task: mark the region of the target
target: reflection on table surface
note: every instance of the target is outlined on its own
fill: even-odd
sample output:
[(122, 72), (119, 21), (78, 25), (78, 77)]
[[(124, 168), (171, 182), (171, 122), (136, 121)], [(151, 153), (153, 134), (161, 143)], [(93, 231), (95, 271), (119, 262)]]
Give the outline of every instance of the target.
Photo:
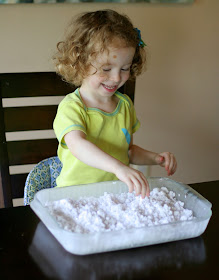
[(206, 252), (204, 243), (201, 237), (162, 244), (126, 250), (82, 256), (75, 255), (67, 252), (53, 236), (41, 221), (37, 227), (31, 244), (29, 248), (29, 252), (33, 259), (47, 277), (55, 279), (108, 279), (115, 277), (117, 277), (112, 279), (122, 279), (122, 277), (126, 277), (126, 279), (132, 279), (138, 275), (144, 276), (148, 276), (153, 270), (165, 268), (169, 267), (179, 269), (184, 265), (188, 265), (200, 264), (204, 262), (206, 258)]

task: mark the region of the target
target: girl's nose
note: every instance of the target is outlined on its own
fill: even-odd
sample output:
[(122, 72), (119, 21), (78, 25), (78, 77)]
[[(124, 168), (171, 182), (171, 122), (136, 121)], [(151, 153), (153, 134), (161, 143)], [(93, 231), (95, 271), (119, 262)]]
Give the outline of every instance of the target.
[(114, 72), (113, 74), (112, 72), (111, 79), (111, 80), (115, 82), (119, 82), (121, 79), (120, 73), (118, 72)]

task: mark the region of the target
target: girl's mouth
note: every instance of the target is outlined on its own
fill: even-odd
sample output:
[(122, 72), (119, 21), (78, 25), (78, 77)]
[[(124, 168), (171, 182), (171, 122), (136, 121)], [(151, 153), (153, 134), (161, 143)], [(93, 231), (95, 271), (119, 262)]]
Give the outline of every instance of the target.
[(116, 91), (118, 86), (110, 86), (103, 84), (102, 84), (104, 88), (105, 89), (109, 92), (115, 92)]

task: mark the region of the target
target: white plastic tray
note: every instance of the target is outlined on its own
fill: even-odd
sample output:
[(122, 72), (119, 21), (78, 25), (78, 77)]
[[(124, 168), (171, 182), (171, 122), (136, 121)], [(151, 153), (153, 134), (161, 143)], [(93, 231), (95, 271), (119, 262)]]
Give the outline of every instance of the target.
[(46, 226), (49, 230), (65, 249), (71, 253), (83, 255), (118, 250), (155, 244), (196, 237), (202, 234), (205, 230), (212, 214), (211, 207), (211, 203), (187, 185), (165, 178), (153, 178), (148, 178), (150, 189), (164, 187), (175, 192), (177, 198), (185, 203), (185, 208), (192, 210), (195, 217), (194, 220), (178, 222), (148, 227), (137, 228), (135, 229), (115, 231), (84, 234), (68, 232), (60, 227), (57, 223), (54, 217), (49, 214), (48, 209), (44, 206), (46, 202), (58, 200), (65, 198), (70, 198), (77, 199), (82, 196), (94, 196), (98, 197), (104, 194), (104, 192), (113, 193), (129, 192), (127, 187), (122, 181), (111, 181), (92, 184), (42, 190), (37, 193), (30, 205), (34, 211)]

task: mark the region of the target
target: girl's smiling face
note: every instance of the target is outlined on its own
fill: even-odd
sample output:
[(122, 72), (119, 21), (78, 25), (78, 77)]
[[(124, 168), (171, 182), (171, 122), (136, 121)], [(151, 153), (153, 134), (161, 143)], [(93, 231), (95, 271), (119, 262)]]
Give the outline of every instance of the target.
[(122, 86), (129, 78), (130, 74), (130, 70), (135, 52), (135, 47), (127, 47), (123, 45), (122, 47), (109, 47), (108, 51), (98, 54), (95, 60), (91, 62), (92, 66), (91, 66), (89, 75), (83, 80), (80, 90), (83, 94), (95, 100), (103, 100), (107, 98), (112, 97), (116, 90)]

